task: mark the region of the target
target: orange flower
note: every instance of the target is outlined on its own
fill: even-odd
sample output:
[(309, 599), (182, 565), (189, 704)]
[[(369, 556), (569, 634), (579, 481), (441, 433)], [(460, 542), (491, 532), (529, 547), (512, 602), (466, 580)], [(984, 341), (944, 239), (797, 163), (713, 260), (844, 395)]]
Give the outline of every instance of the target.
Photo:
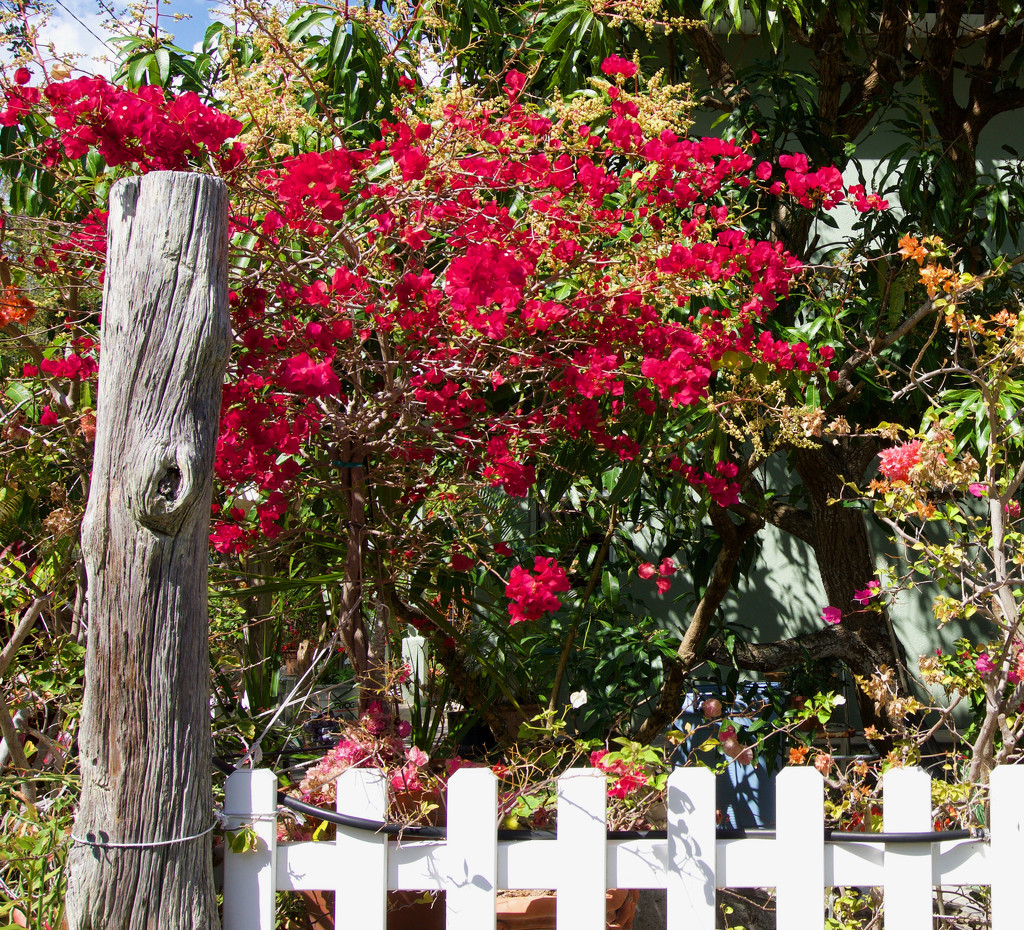
[(940, 287), (948, 294), (956, 284), (957, 278), (953, 272), (938, 265), (929, 265), (920, 269), (920, 275), (921, 281), (930, 297), (934, 297)]
[(923, 264), (927, 257), (927, 250), (921, 245), (917, 239), (909, 234), (906, 234), (899, 240), (900, 252), (906, 259), (914, 259), (919, 265)]
[(80, 431), (87, 442), (91, 442), (95, 440), (97, 422), (95, 414), (91, 411), (85, 411), (80, 415), (79, 420)]
[(808, 747), (798, 747), (789, 749), (789, 764), (794, 765), (804, 764), (808, 751)]
[(4, 290), (0, 300), (0, 326), (5, 326), (11, 323), (17, 323), (22, 324), (28, 322), (35, 315), (36, 309), (29, 299), (22, 295), (17, 287), (9, 285)]

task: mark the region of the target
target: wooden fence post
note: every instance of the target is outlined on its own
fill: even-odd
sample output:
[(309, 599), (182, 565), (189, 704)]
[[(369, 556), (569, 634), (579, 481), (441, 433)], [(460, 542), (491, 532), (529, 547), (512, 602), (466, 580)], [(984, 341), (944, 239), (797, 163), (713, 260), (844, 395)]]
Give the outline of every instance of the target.
[(82, 797), (73, 835), (68, 910), (71, 930), (204, 930), (217, 926), (211, 857), (212, 806), (211, 793), (207, 589), (208, 542), (212, 473), (224, 368), (231, 345), (227, 303), (228, 194), (222, 180), (195, 174), (157, 172), (117, 182), (111, 189), (94, 468), (82, 535), (88, 582), (89, 612), (85, 694), (80, 742)]

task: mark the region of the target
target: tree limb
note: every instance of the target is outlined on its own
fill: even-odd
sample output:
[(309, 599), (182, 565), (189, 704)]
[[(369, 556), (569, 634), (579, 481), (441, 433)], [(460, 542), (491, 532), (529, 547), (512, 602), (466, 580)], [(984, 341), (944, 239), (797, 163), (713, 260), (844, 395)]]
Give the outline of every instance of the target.
[(759, 520), (770, 524), (800, 539), (810, 545), (814, 544), (813, 527), (810, 512), (778, 501), (767, 501), (762, 486), (751, 474), (743, 483), (742, 491), (751, 503), (741, 501), (730, 507), (730, 511), (740, 516), (748, 523)]
[(15, 630), (11, 638), (0, 653), (0, 677), (5, 674), (15, 655), (34, 625), (42, 610), (50, 602), (50, 596), (46, 595), (33, 600)]
[(721, 539), (722, 543), (708, 586), (700, 600), (674, 657), (670, 660), (658, 702), (651, 714), (643, 723), (635, 737), (641, 743), (651, 743), (665, 727), (678, 716), (682, 691), (690, 672), (702, 657), (701, 644), (706, 637), (714, 616), (730, 588), (735, 569), (743, 544), (764, 524), (758, 519), (751, 519), (738, 526), (734, 524), (726, 511), (717, 505), (712, 505), (710, 513), (711, 520)]

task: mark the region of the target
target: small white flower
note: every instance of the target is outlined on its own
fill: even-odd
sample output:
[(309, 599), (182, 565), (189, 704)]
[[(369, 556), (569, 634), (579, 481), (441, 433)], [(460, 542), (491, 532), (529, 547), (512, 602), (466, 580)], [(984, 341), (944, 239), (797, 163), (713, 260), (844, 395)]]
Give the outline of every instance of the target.
[(589, 699), (586, 691), (581, 689), (581, 690), (574, 692), (570, 695), (570, 703), (573, 708), (577, 709), (585, 705)]
[(834, 705), (845, 705), (847, 701), (846, 697), (842, 695), (837, 695), (834, 699)]

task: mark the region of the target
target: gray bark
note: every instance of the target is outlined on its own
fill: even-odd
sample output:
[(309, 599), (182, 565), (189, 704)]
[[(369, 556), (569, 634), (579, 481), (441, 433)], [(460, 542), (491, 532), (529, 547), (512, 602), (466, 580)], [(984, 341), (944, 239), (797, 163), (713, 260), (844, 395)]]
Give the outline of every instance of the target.
[(82, 798), (74, 830), (68, 898), (69, 926), (74, 930), (175, 930), (217, 927), (210, 834), (179, 842), (211, 825), (207, 572), (212, 473), (224, 367), (231, 346), (227, 302), (227, 189), (221, 180), (194, 174), (156, 172), (116, 183), (111, 192), (94, 471), (82, 535), (88, 583), (89, 613), (85, 693), (80, 742)]

